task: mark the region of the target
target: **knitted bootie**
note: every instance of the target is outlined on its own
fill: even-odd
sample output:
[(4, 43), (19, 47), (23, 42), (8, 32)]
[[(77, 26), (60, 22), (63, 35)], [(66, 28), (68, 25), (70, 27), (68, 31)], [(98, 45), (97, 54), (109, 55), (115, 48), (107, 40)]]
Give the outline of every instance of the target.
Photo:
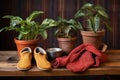
[(42, 48), (40, 47), (36, 47), (34, 50), (34, 56), (37, 66), (40, 70), (50, 70), (51, 68), (51, 64), (47, 59), (47, 55), (46, 51)]
[(32, 53), (31, 49), (28, 47), (23, 48), (20, 52), (20, 59), (17, 64), (17, 69), (22, 70), (27, 70), (31, 68), (31, 65)]

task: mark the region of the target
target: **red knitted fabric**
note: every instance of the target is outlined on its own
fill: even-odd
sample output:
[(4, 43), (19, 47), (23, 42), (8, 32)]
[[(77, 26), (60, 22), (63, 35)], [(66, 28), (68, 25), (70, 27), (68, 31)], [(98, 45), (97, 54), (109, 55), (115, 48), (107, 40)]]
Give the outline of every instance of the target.
[(52, 62), (53, 68), (64, 67), (66, 66), (67, 69), (72, 71), (75, 72), (79, 72), (84, 71), (90, 67), (97, 67), (99, 66), (101, 62), (105, 62), (107, 60), (107, 56), (105, 54), (101, 53), (102, 52), (98, 50), (93, 46), (89, 44), (83, 44), (79, 46), (72, 50), (68, 56), (61, 57), (57, 58)]
[(69, 63), (73, 61), (78, 58), (84, 49), (88, 44), (83, 44), (77, 47), (73, 50), (72, 50), (68, 56), (59, 57), (54, 60), (52, 62), (51, 61), (53, 68), (64, 67)]
[(92, 58), (92, 54), (88, 51), (87, 51), (82, 55), (81, 56), (78, 60), (77, 60), (71, 63), (68, 63), (67, 65), (67, 69), (72, 71), (75, 72), (79, 72), (84, 71), (92, 65), (94, 64), (94, 59)]

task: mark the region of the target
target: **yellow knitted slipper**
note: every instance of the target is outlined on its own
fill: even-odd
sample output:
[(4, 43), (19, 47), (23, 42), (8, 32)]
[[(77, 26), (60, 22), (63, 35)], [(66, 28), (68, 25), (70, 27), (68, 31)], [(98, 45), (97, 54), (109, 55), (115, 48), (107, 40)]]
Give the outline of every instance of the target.
[(22, 70), (27, 70), (31, 68), (31, 65), (32, 53), (31, 49), (28, 47), (23, 48), (20, 52), (20, 59), (17, 64), (17, 69)]
[(34, 56), (38, 69), (43, 70), (50, 70), (51, 68), (51, 64), (47, 59), (47, 55), (46, 51), (42, 48), (40, 47), (36, 47), (34, 50)]

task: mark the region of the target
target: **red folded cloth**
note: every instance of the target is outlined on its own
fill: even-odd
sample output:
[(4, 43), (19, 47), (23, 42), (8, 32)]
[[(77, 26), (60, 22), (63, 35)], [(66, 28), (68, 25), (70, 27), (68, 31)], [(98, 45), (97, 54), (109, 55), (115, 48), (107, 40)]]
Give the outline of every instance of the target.
[(64, 67), (70, 62), (71, 62), (78, 58), (84, 49), (88, 44), (83, 44), (79, 46), (72, 50), (68, 56), (59, 57), (54, 60), (52, 62), (51, 61), (53, 68)]
[(92, 67), (97, 67), (99, 66), (101, 62), (103, 62), (107, 60), (107, 56), (104, 54), (100, 52), (102, 51), (97, 50), (95, 47), (90, 44), (83, 44), (79, 46), (72, 50), (68, 56), (60, 57), (55, 59), (52, 63), (53, 67), (56, 68), (61, 67), (65, 67), (65, 65), (67, 69), (72, 71), (74, 72), (78, 72), (85, 71), (87, 68)]
[(94, 59), (92, 58), (92, 54), (88, 51), (87, 51), (82, 55), (81, 56), (78, 60), (77, 60), (71, 63), (68, 63), (66, 67), (67, 67), (67, 69), (72, 71), (75, 72), (79, 72), (84, 71), (92, 65), (94, 64)]

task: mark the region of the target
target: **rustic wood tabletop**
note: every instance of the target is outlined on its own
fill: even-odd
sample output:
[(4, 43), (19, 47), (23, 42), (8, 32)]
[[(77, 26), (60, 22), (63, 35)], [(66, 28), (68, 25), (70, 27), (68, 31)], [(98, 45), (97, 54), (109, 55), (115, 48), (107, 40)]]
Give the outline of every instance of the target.
[(65, 68), (51, 69), (53, 70), (47, 71), (42, 71), (37, 68), (36, 65), (33, 64), (31, 69), (27, 71), (19, 71), (16, 67), (17, 62), (19, 58), (18, 59), (17, 52), (18, 51), (0, 51), (0, 76), (76, 76), (91, 75), (120, 75), (120, 50), (108, 50), (103, 54), (107, 54), (108, 58), (108, 61), (103, 63), (98, 67), (96, 68), (90, 68), (87, 70), (83, 72), (75, 73), (74, 73), (70, 71)]

